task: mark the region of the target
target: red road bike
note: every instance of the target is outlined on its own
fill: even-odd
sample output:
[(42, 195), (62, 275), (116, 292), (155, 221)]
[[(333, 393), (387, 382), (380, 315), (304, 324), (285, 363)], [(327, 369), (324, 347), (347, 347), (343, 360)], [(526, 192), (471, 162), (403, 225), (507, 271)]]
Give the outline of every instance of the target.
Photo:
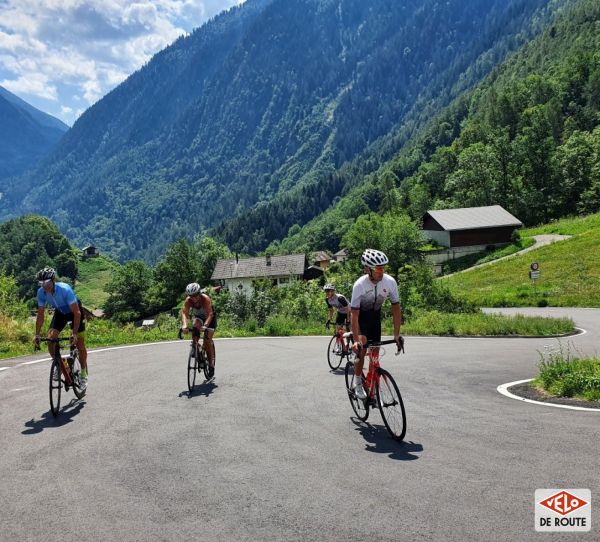
[(340, 366), (345, 356), (349, 361), (349, 357), (352, 352), (351, 348), (354, 342), (353, 340), (352, 333), (348, 330), (348, 326), (346, 323), (346, 332), (341, 329), (337, 330), (337, 326), (328, 344), (327, 355), (328, 364), (332, 370), (337, 370)]
[[(355, 366), (353, 361), (348, 361), (345, 368), (345, 380), (347, 392), (351, 405), (357, 417), (362, 421), (366, 421), (369, 415), (370, 408), (379, 408), (384, 423), (388, 431), (393, 438), (400, 441), (404, 438), (406, 431), (406, 416), (403, 401), (398, 386), (389, 372), (381, 367), (380, 359), (385, 354), (385, 350), (380, 346), (388, 344), (396, 344), (395, 339), (381, 342), (371, 342), (366, 345), (365, 361), (368, 361), (368, 370), (366, 377), (363, 370), (363, 384), (368, 398), (363, 400), (356, 396), (354, 389), (355, 381)], [(404, 351), (404, 343), (403, 338), (396, 354)]]

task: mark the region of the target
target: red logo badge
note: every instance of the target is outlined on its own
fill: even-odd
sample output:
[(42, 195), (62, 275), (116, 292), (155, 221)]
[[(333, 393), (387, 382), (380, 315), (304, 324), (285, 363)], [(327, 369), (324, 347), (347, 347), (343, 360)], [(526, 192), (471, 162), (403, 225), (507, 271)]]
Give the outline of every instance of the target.
[(544, 506), (553, 511), (563, 516), (567, 515), (590, 503), (565, 491), (561, 491), (550, 497), (539, 502), (539, 504)]

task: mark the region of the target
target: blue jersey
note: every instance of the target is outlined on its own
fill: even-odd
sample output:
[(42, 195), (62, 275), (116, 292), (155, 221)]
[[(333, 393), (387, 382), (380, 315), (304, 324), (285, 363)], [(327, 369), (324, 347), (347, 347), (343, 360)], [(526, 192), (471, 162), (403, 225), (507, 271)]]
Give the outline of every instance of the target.
[(48, 304), (63, 314), (68, 315), (72, 313), (69, 304), (78, 303), (78, 300), (72, 288), (67, 284), (62, 282), (56, 282), (54, 293), (46, 293), (42, 287), (38, 288), (37, 297), (38, 308), (44, 307)]

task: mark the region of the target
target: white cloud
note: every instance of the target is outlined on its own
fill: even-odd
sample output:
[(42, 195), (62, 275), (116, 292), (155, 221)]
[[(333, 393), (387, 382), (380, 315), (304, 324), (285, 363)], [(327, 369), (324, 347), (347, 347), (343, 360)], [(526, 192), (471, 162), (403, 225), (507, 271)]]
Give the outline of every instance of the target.
[(52, 101), (58, 101), (58, 94), (56, 86), (52, 84), (48, 81), (47, 77), (42, 74), (38, 74), (37, 76), (31, 76), (26, 78), (20, 77), (14, 80), (8, 80), (0, 81), (0, 86), (4, 87), (11, 92), (18, 95), (36, 95), (44, 99)]
[(41, 100), (59, 101), (60, 105), (49, 111), (71, 124), (82, 109), (75, 104), (78, 96), (91, 105), (149, 60), (151, 56), (171, 43), (179, 36), (190, 31), (221, 11), (243, 2), (238, 0), (0, 0), (0, 84), (38, 107)]

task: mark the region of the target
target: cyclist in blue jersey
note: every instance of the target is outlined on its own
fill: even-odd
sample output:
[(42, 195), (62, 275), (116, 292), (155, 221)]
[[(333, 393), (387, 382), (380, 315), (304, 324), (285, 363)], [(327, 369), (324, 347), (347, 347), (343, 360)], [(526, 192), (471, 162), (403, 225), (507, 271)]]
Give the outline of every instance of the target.
[[(56, 271), (48, 266), (37, 273), (36, 278), (40, 286), (37, 292), (37, 312), (34, 343), (39, 347), (40, 335), (45, 316), (45, 309), (48, 304), (55, 309), (49, 328), (47, 338), (56, 339), (68, 322), (72, 329), (72, 339), (77, 346), (82, 369), (80, 377), (83, 389), (87, 388), (88, 378), (87, 353), (84, 338), (82, 334), (85, 330), (85, 325), (81, 302), (79, 301), (71, 287), (65, 282), (56, 282)], [(54, 356), (55, 343), (48, 342), (49, 355)]]

